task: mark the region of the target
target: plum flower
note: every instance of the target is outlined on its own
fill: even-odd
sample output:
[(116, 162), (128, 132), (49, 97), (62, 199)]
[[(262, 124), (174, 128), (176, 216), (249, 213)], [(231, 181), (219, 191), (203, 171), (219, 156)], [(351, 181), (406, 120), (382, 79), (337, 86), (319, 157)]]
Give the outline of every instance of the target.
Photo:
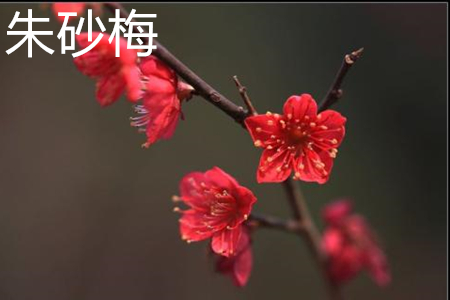
[(323, 211), (323, 218), (327, 225), (323, 235), (322, 241), (324, 250), (328, 257), (328, 273), (332, 281), (338, 284), (342, 283), (351, 279), (363, 270), (367, 270), (375, 282), (380, 286), (384, 286), (390, 283), (391, 278), (387, 260), (374, 235), (366, 221), (362, 216), (356, 214), (352, 214), (352, 206), (349, 200), (340, 200), (326, 206)]
[(281, 182), (287, 179), (293, 170), (294, 178), (309, 182), (316, 182), (322, 184), (328, 181), (333, 164), (333, 160), (336, 156), (338, 147), (341, 143), (345, 134), (345, 128), (346, 118), (334, 110), (327, 110), (317, 114), (317, 104), (310, 94), (303, 94), (299, 96), (291, 96), (284, 105), (283, 115), (269, 113), (248, 117), (245, 122), (256, 147), (264, 148), (257, 173), (257, 179), (258, 183), (267, 182)]
[[(83, 55), (74, 58), (74, 62), (78, 69), (85, 75), (97, 80), (96, 89), (96, 97), (100, 105), (104, 107), (114, 103), (126, 89), (127, 97), (130, 101), (135, 102), (139, 99), (142, 93), (142, 86), (139, 69), (136, 63), (137, 59), (137, 55), (136, 50), (128, 49), (126, 40), (121, 37), (120, 44), (120, 57), (115, 57), (115, 43), (108, 43), (109, 35), (104, 34), (101, 40), (94, 48)], [(92, 44), (88, 40), (88, 33), (83, 33), (77, 36), (77, 41), (80, 47), (84, 48)], [(92, 32), (92, 41), (101, 33), (98, 32)]]
[(194, 172), (187, 175), (181, 180), (180, 187), (181, 198), (174, 197), (174, 200), (180, 200), (190, 208), (183, 211), (176, 207), (174, 211), (179, 211), (183, 214), (180, 220), (180, 231), (182, 239), (188, 242), (200, 241), (211, 238), (211, 248), (217, 254), (228, 257), (236, 255), (245, 243), (245, 235), (243, 222), (247, 219), (256, 200), (252, 192), (248, 189), (239, 185), (237, 181), (218, 167), (215, 167), (203, 173), (199, 172)]
[(140, 116), (130, 118), (132, 119), (131, 125), (146, 133), (147, 140), (142, 146), (146, 148), (161, 139), (169, 139), (174, 133), (179, 120), (182, 115), (181, 106), (182, 101), (192, 97), (193, 87), (183, 82), (178, 80), (176, 73), (154, 56), (150, 56), (143, 60), (140, 66), (145, 83), (145, 90), (142, 101), (142, 105), (136, 105), (135, 110)]
[(242, 236), (237, 247), (235, 255), (227, 257), (220, 255), (216, 255), (216, 271), (223, 274), (228, 276), (232, 279), (234, 284), (239, 287), (242, 287), (246, 285), (250, 276), (253, 262), (253, 258), (251, 246), (250, 233), (248, 228), (244, 226), (244, 230), (242, 232)]
[[(58, 13), (63, 12), (73, 12), (77, 13), (77, 17), (80, 17), (83, 13), (85, 9), (89, 6), (94, 10), (94, 15), (98, 15), (97, 16), (101, 15), (102, 5), (101, 3), (95, 3), (75, 2), (57, 2), (52, 4), (52, 9), (54, 13), (58, 20), (62, 23), (64, 22), (64, 16), (59, 16)], [(69, 22), (73, 19), (69, 17)]]

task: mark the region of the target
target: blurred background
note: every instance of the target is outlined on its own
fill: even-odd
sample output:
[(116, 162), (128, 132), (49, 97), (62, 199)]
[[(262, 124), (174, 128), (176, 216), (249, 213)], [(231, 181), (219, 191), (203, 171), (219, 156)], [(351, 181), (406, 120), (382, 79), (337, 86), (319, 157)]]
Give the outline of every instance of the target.
[[(101, 109), (95, 99), (95, 83), (76, 70), (70, 52), (62, 56), (60, 41), (56, 36), (61, 28), (49, 9), (43, 11), (38, 4), (0, 4), (1, 37), (0, 105), (0, 299), (22, 300), (33, 299), (205, 299), (327, 299), (322, 279), (305, 245), (293, 236), (273, 231), (259, 231), (254, 238), (254, 269), (247, 288), (237, 289), (228, 278), (214, 273), (212, 264), (206, 256), (207, 242), (186, 244), (179, 238), (177, 216), (172, 211), (171, 195), (178, 194), (178, 181), (187, 173), (194, 170), (204, 171), (217, 165), (236, 177), (241, 184), (252, 189), (259, 200), (254, 210), (288, 218), (289, 212), (281, 186), (274, 184), (257, 185), (255, 174), (261, 151), (253, 146), (248, 134), (215, 107), (198, 97), (183, 106), (186, 121), (181, 121), (173, 138), (156, 144), (148, 150), (140, 148), (146, 137), (129, 126), (130, 104), (122, 100), (107, 109)], [(353, 199), (357, 211), (365, 215), (383, 241), (392, 270), (393, 282), (389, 287), (380, 290), (365, 273), (344, 287), (345, 299), (446, 299), (446, 155), (447, 59), (446, 4), (129, 4), (125, 6), (140, 13), (156, 13), (155, 28), (161, 42), (190, 67), (230, 99), (241, 102), (231, 77), (236, 74), (247, 87), (257, 109), (278, 112), (289, 95), (308, 92), (319, 100), (325, 95), (345, 53), (365, 46), (364, 56), (350, 72), (344, 83), (345, 96), (334, 108), (348, 118), (346, 139), (340, 149), (330, 181), (325, 185), (301, 183), (313, 215), (321, 228), (320, 211), (322, 206), (335, 198), (348, 197)], [(33, 8), (33, 17), (50, 17), (51, 23), (34, 24), (34, 30), (53, 30), (54, 35), (38, 39), (56, 51), (52, 56), (33, 44), (33, 58), (28, 58), (26, 44), (8, 56), (5, 52), (23, 37), (5, 35), (16, 10), (25, 18), (28, 8)], [(24, 30), (27, 25), (17, 23), (13, 30)]]

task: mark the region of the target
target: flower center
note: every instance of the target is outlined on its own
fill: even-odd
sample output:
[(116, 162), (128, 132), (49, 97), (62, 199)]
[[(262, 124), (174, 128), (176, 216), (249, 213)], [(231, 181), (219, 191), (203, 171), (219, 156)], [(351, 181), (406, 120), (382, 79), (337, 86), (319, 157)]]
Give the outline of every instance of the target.
[(305, 143), (308, 138), (309, 132), (309, 130), (305, 130), (300, 126), (296, 126), (294, 125), (288, 132), (288, 141), (290, 145), (297, 146), (302, 144)]
[(239, 218), (239, 212), (237, 203), (233, 196), (229, 194), (227, 190), (219, 190), (213, 189), (209, 192), (213, 192), (215, 199), (212, 200), (209, 205), (209, 210), (208, 225), (212, 227), (216, 227), (231, 228), (235, 226), (236, 222)]
[(231, 195), (227, 192), (227, 190), (220, 191), (222, 192), (217, 191), (214, 195), (216, 199), (211, 203), (210, 208), (210, 213), (212, 216), (221, 217), (228, 217), (233, 216), (236, 211), (236, 201), (232, 201), (234, 200)]

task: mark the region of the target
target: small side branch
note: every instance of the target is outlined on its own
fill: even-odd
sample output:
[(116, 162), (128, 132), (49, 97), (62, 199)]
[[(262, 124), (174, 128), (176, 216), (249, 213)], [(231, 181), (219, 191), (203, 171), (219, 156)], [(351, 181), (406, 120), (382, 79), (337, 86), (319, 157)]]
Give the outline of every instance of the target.
[(361, 57), (363, 52), (364, 48), (359, 49), (349, 54), (345, 55), (344, 59), (338, 72), (328, 92), (324, 98), (321, 102), (319, 106), (319, 112), (327, 109), (332, 105), (338, 101), (343, 95), (343, 90), (341, 89), (342, 83), (346, 75), (355, 62)]
[(248, 115), (251, 116), (257, 115), (257, 112), (252, 103), (247, 93), (247, 91), (246, 87), (241, 84), (237, 76), (236, 75), (232, 77), (237, 87), (242, 99), (244, 102), (248, 110)]

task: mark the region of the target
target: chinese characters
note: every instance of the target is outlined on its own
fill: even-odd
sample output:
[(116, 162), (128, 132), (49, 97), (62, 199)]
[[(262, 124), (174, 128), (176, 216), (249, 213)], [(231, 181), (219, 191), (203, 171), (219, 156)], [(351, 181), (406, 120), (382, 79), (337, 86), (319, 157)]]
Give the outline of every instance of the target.
[[(153, 43), (153, 38), (158, 37), (158, 34), (153, 32), (153, 21), (135, 21), (135, 19), (149, 19), (156, 18), (157, 14), (136, 14), (136, 10), (132, 10), (128, 18), (121, 17), (119, 9), (116, 9), (115, 18), (109, 18), (109, 22), (114, 24), (112, 32), (108, 40), (109, 43), (115, 43), (115, 56), (120, 58), (120, 51), (119, 40), (122, 34), (127, 40), (127, 48), (137, 50), (138, 57), (144, 57), (149, 56), (156, 47)], [(6, 51), (8, 55), (14, 52), (28, 40), (28, 57), (32, 57), (32, 51), (33, 41), (42, 49), (51, 55), (55, 51), (44, 44), (36, 37), (46, 35), (53, 35), (53, 31), (33, 31), (33, 22), (49, 22), (49, 18), (33, 18), (32, 9), (28, 9), (28, 17), (24, 18), (20, 18), (20, 12), (16, 12), (8, 28), (13, 29), (17, 22), (24, 22), (28, 23), (28, 31), (7, 31), (7, 35), (14, 35), (25, 36), (18, 43)], [(68, 25), (70, 17), (76, 17), (78, 12), (58, 12), (58, 16), (64, 20), (57, 36), (61, 41), (61, 53), (66, 55), (66, 51), (75, 51), (75, 35), (80, 35), (86, 18), (80, 17), (77, 27)], [(98, 33), (96, 39), (92, 42), (93, 24), (92, 9), (88, 9), (87, 20), (87, 25), (88, 41), (92, 43), (79, 51), (72, 53), (72, 57), (77, 57), (85, 54), (94, 48), (101, 40), (106, 29), (101, 19), (97, 16), (95, 20), (101, 32)]]

